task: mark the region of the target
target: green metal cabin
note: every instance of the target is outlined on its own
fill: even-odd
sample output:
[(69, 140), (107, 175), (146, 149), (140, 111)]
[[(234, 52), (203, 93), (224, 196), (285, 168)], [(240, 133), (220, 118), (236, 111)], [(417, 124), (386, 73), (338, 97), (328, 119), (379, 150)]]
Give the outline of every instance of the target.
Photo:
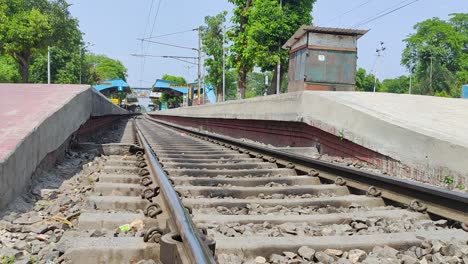
[(357, 40), (362, 36), (368, 32), (368, 30), (360, 30), (318, 27), (310, 26), (303, 26), (284, 44), (283, 48), (290, 50), (289, 69), (289, 77), (288, 92), (308, 90), (352, 91), (353, 92), (356, 80), (357, 50)]

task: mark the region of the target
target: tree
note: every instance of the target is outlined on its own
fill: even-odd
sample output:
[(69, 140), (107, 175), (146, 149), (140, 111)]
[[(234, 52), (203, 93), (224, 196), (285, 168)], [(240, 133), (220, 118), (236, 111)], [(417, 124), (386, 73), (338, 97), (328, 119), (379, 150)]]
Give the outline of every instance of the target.
[(215, 88), (218, 103), (222, 101), (223, 91), (222, 75), (223, 73), (223, 43), (224, 39), (223, 34), (223, 26), (226, 20), (227, 11), (225, 11), (215, 16), (205, 16), (205, 26), (201, 27), (201, 34), (203, 46), (202, 47), (202, 51), (208, 56), (204, 63), (207, 71), (206, 81), (212, 84)]
[(181, 84), (185, 84), (187, 83), (185, 79), (185, 78), (179, 76), (175, 76), (166, 74), (164, 76), (163, 74), (162, 80), (170, 81)]
[(123, 64), (118, 60), (111, 59), (104, 55), (87, 54), (85, 60), (85, 76), (87, 81), (91, 84), (93, 84), (103, 80), (110, 79), (121, 79), (126, 80), (127, 74), (127, 70)]
[(0, 0), (0, 6), (3, 6), (2, 10), (3, 14), (1, 16), (2, 21), (0, 29), (0, 52), (9, 55), (17, 61), (21, 77), (23, 82), (28, 82), (29, 78), (29, 68), (31, 57), (39, 50), (46, 48), (52, 35), (51, 25), (48, 17), (45, 11), (49, 4), (46, 0), (39, 0), (35, 1), (29, 0)]
[(229, 0), (234, 6), (232, 21), (235, 25), (229, 33), (230, 38), (231, 37), (233, 44), (230, 48), (233, 54), (231, 62), (235, 67), (238, 74), (238, 91), (240, 95), (240, 98), (245, 98), (245, 91), (247, 79), (247, 74), (253, 69), (254, 65), (252, 55), (248, 53), (247, 49), (249, 44), (248, 39), (246, 32), (246, 27), (248, 26), (249, 18), (248, 12), (252, 5), (252, 0)]
[(406, 47), (402, 55), (402, 63), (410, 72), (414, 74), (416, 81), (415, 92), (428, 95), (445, 94), (455, 97), (459, 95), (461, 85), (468, 82), (468, 31), (466, 27), (468, 23), (468, 14), (451, 14), (451, 18), (447, 21), (436, 18), (429, 19), (419, 23), (414, 26), (416, 33), (411, 34), (405, 39)]
[[(375, 77), (373, 74), (367, 73), (365, 69), (361, 68), (359, 68), (356, 73), (356, 85), (355, 90), (358, 91), (363, 91), (372, 92), (374, 88)], [(378, 81), (377, 80), (377, 84), (376, 91), (380, 85)]]
[(275, 94), (277, 83), (277, 63), (281, 60), (280, 78), (280, 83), (288, 69), (289, 52), (280, 48), (297, 30), (302, 25), (313, 23), (311, 14), (315, 0), (283, 0), (281, 5), (279, 0), (254, 0), (252, 6), (249, 11), (249, 22), (247, 28), (247, 33), (248, 43), (247, 54), (254, 59), (256, 65), (260, 67), (263, 71), (273, 71), (273, 76), (268, 94)]
[(409, 85), (410, 81), (409, 77), (405, 76), (400, 76), (400, 77), (393, 79), (386, 79), (382, 81), (380, 91), (384, 92), (393, 93), (400, 93), (400, 94), (409, 92)]
[(51, 79), (57, 83), (78, 83), (82, 69), (84, 57), (82, 34), (78, 27), (78, 20), (72, 17), (69, 11), (69, 4), (64, 0), (56, 0), (52, 1), (42, 0), (35, 1), (29, 0), (0, 0), (0, 6), (4, 6), (0, 11), (0, 18), (3, 26), (0, 26), (0, 33), (3, 37), (0, 41), (0, 52), (11, 56), (17, 61), (23, 82), (31, 81), (40, 83), (47, 82), (47, 46), (51, 46), (52, 59), (51, 72)]

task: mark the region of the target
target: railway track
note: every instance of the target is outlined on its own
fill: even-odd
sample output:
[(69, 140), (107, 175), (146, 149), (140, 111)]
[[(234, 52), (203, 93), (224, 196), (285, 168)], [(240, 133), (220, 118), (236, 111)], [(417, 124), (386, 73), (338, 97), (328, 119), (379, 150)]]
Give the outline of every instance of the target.
[[(216, 136), (211, 136), (147, 118), (139, 118), (137, 122), (139, 136), (146, 146), (147, 156), (153, 156), (155, 167), (153, 174), (163, 196), (160, 205), (170, 211), (168, 218), (177, 217), (168, 237), (178, 237), (178, 251), (165, 259), (163, 263), (182, 263), (187, 260), (193, 263), (209, 263), (215, 261), (209, 256), (205, 241), (213, 248), (213, 238), (216, 249), (213, 257), (220, 263), (468, 263), (468, 234), (466, 230), (468, 197), (464, 194), (454, 194), (446, 191), (417, 184), (349, 169), (259, 147)], [(173, 206), (179, 207), (178, 212), (174, 212)], [(181, 212), (181, 207), (186, 207), (185, 212)]]
[[(383, 176), (374, 175), (257, 146), (214, 135), (210, 135), (147, 118), (139, 117), (127, 126), (123, 144), (94, 145), (102, 155), (96, 158), (72, 181), (76, 183), (74, 190), (64, 191), (57, 201), (60, 206), (56, 207), (51, 199), (49, 209), (40, 209), (39, 217), (45, 220), (30, 226), (7, 225), (8, 235), (13, 240), (26, 239), (25, 247), (32, 247), (23, 258), (15, 250), (16, 258), (28, 264), (33, 258), (40, 263), (131, 263), (137, 264), (212, 263), (369, 263), (428, 263), (468, 263), (467, 196)], [(80, 194), (72, 199), (76, 204), (61, 206), (67, 195)], [(19, 217), (31, 220), (31, 212)], [(37, 234), (22, 235), (29, 230), (34, 230)], [(12, 246), (17, 248), (22, 242), (18, 241)]]

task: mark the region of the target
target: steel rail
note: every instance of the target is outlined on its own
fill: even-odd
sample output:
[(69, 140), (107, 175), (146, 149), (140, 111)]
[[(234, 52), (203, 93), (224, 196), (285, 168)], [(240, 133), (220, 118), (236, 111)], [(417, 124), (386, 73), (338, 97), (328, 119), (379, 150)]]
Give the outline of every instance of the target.
[(143, 148), (147, 155), (150, 169), (154, 174), (160, 188), (160, 193), (166, 202), (172, 218), (182, 239), (186, 251), (191, 263), (204, 264), (215, 264), (216, 262), (210, 250), (200, 236), (198, 230), (195, 226), (190, 216), (187, 212), (167, 176), (148, 143), (145, 137), (136, 123), (135, 125), (137, 134)]
[(423, 203), (427, 208), (427, 212), (433, 215), (446, 219), (454, 220), (463, 224), (468, 224), (468, 194), (460, 193), (408, 180), (356, 169), (340, 165), (314, 159), (304, 156), (270, 148), (256, 144), (249, 143), (228, 137), (200, 131), (153, 118), (145, 114), (145, 118), (151, 121), (194, 134), (206, 137), (234, 145), (252, 151), (266, 155), (302, 166), (315, 169), (321, 173), (317, 176), (329, 181), (333, 181), (338, 177), (345, 179), (348, 187), (365, 192), (372, 186), (377, 188), (381, 193), (382, 198), (395, 202), (401, 205), (409, 205), (411, 201), (417, 200)]

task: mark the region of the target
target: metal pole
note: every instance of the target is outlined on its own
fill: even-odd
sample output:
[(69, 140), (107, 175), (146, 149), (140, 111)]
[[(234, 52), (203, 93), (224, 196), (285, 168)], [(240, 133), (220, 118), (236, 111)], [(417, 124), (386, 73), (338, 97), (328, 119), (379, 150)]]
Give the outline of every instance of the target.
[(380, 53), (379, 53), (377, 58), (374, 74), (374, 84), (373, 91), (375, 94), (376, 90), (377, 74), (377, 69), (380, 56)]
[(51, 76), (50, 61), (50, 46), (48, 46), (48, 61), (47, 65), (48, 69), (48, 84), (51, 84)]
[(199, 41), (198, 42), (198, 106), (200, 103), (201, 83), (201, 73), (202, 61), (201, 54), (202, 50), (201, 31), (201, 27), (199, 27), (198, 32)]
[(226, 68), (226, 60), (225, 43), (225, 39), (226, 29), (223, 25), (223, 40), (222, 44), (223, 60), (223, 64), (222, 81), (222, 87), (223, 91), (222, 92), (222, 102), (225, 102), (226, 86)]
[(383, 52), (387, 49), (384, 46), (384, 42), (380, 42), (380, 47), (376, 50), (377, 56), (374, 67), (374, 84), (373, 91), (375, 94), (376, 90), (377, 76), (377, 72), (379, 64), (379, 61), (382, 56), (383, 56)]
[(205, 78), (205, 74), (203, 70), (202, 75), (202, 85), (203, 89), (202, 96), (202, 103), (204, 106), (205, 102), (205, 98), (206, 90), (205, 92), (206, 87)]

